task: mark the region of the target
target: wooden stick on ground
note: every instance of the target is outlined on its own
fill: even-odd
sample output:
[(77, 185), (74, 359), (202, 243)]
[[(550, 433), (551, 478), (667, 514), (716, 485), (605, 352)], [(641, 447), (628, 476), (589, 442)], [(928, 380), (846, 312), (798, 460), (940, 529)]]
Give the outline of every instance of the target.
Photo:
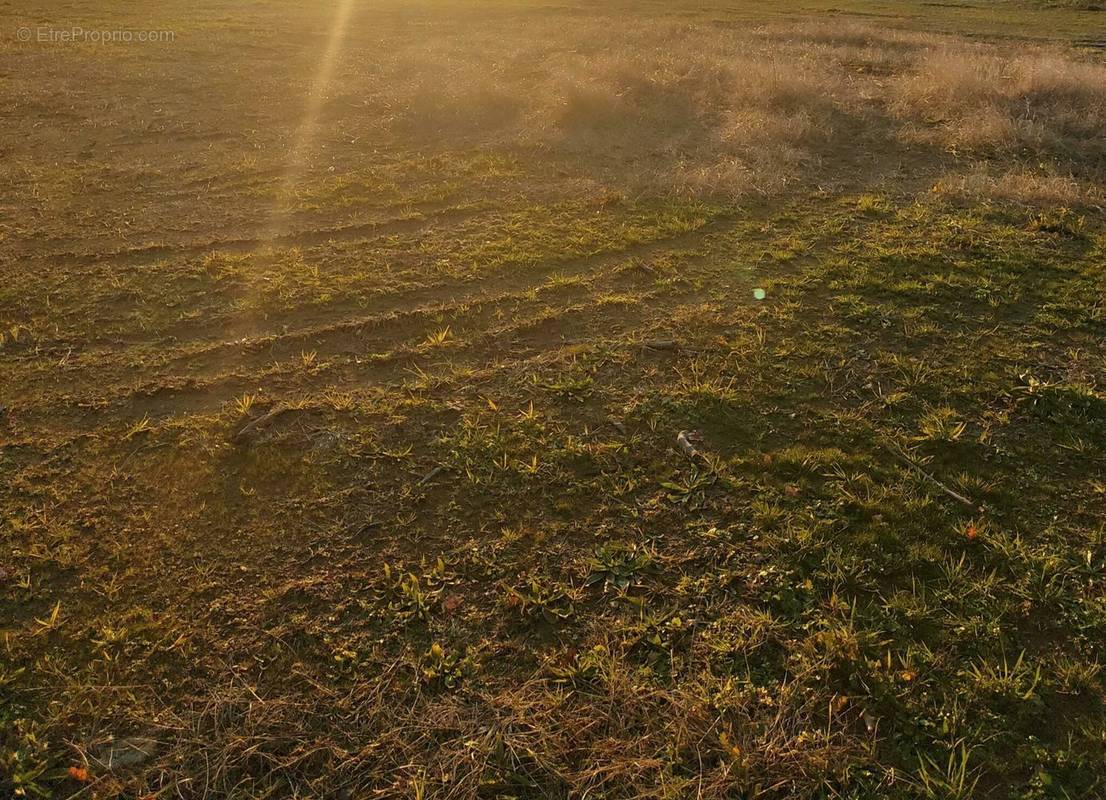
[(914, 460), (897, 448), (888, 448), (889, 452), (898, 460), (918, 473), (939, 488), (947, 495), (979, 513), (983, 512), (982, 507), (977, 505), (970, 499), (952, 489), (925, 470)]

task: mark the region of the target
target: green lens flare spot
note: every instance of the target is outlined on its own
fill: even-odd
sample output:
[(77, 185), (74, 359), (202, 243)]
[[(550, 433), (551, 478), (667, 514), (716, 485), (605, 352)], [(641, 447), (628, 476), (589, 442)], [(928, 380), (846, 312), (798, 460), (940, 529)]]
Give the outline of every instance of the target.
[(755, 288), (753, 291), (753, 295), (754, 299), (759, 300), (764, 300), (766, 297), (766, 291), (762, 288)]

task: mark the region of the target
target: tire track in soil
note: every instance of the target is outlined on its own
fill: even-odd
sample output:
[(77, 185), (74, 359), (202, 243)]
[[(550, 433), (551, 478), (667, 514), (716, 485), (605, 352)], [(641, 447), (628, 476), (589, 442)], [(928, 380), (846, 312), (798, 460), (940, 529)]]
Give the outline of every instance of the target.
[(477, 205), (440, 209), (429, 208), (430, 214), (344, 224), (329, 227), (311, 228), (269, 236), (262, 234), (180, 243), (153, 243), (120, 250), (97, 253), (81, 253), (74, 251), (26, 255), (24, 261), (46, 260), (59, 267), (86, 267), (111, 262), (113, 266), (136, 265), (148, 260), (169, 257), (196, 257), (212, 252), (236, 254), (247, 253), (269, 245), (300, 247), (309, 247), (334, 242), (352, 241), (408, 233), (433, 224), (467, 219), (487, 210), (484, 206)]
[[(312, 375), (290, 363), (278, 364), (266, 353), (264, 361), (268, 368), (252, 372), (239, 369), (207, 376), (171, 377), (156, 385), (127, 389), (117, 396), (102, 396), (83, 401), (89, 408), (68, 414), (41, 408), (20, 414), (26, 424), (34, 416), (44, 424), (75, 426), (85, 432), (102, 428), (107, 417), (118, 424), (129, 424), (148, 416), (163, 419), (210, 414), (240, 395), (262, 389), (266, 395), (279, 402), (279, 398), (331, 391), (346, 391), (374, 385), (380, 388), (399, 387), (419, 369), (426, 376), (452, 380), (457, 372), (501, 371), (558, 352), (562, 347), (590, 339), (609, 341), (613, 332), (644, 321), (683, 298), (702, 298), (705, 288), (673, 289), (665, 289), (664, 303), (654, 303), (656, 291), (642, 293), (628, 303), (588, 302), (557, 309), (557, 313), (549, 316), (525, 316), (507, 324), (483, 331), (461, 346), (428, 353), (409, 344), (367, 357), (351, 330), (365, 323), (361, 321), (337, 323), (335, 330), (325, 330), (331, 359), (341, 355), (342, 361), (332, 361), (322, 373)], [(639, 257), (644, 250), (657, 253), (670, 251), (672, 242), (703, 237), (703, 229), (669, 239), (667, 248), (660, 241), (633, 248)], [(580, 260), (600, 267), (618, 259), (625, 252)], [(480, 319), (494, 317), (499, 305), (488, 301), (477, 310)], [(613, 281), (625, 281), (628, 269), (605, 273)], [(531, 304), (534, 308), (549, 308), (548, 299), (540, 298)], [(397, 340), (392, 332), (378, 340), (392, 342)], [(290, 335), (305, 341), (306, 331)], [(529, 290), (511, 294), (514, 300)], [(716, 219), (715, 227), (721, 228), (725, 222)], [(327, 356), (318, 351), (321, 361)]]
[[(520, 300), (532, 292), (541, 290), (551, 276), (580, 277), (600, 273), (606, 267), (686, 249), (712, 234), (720, 232), (737, 217), (731, 214), (716, 217), (697, 229), (623, 248), (560, 261), (548, 260), (535, 269), (522, 269), (493, 276), (483, 276), (475, 288), (458, 296), (447, 294), (452, 290), (474, 286), (472, 281), (427, 287), (384, 297), (367, 307), (379, 311), (336, 321), (327, 321), (334, 315), (321, 313), (316, 315), (322, 322), (291, 331), (215, 343), (195, 351), (177, 354), (155, 369), (167, 370), (145, 384), (149, 388), (135, 388), (132, 393), (158, 392), (175, 385), (180, 392), (193, 391), (187, 387), (208, 385), (214, 373), (230, 368), (259, 370), (283, 356), (294, 355), (297, 348), (309, 348), (323, 355), (346, 352), (364, 353), (374, 343), (388, 344), (414, 336), (417, 329), (433, 317)], [(63, 375), (66, 387), (81, 382), (81, 373), (102, 372), (103, 366), (94, 363)], [(115, 380), (125, 380), (128, 375), (149, 376), (151, 365), (143, 363), (130, 366)], [(100, 404), (106, 396), (101, 391), (75, 401), (91, 405)], [(422, 302), (411, 309), (395, 309), (396, 305)], [(446, 295), (450, 298), (444, 302), (433, 302)], [(494, 283), (496, 291), (488, 290), (488, 283)]]

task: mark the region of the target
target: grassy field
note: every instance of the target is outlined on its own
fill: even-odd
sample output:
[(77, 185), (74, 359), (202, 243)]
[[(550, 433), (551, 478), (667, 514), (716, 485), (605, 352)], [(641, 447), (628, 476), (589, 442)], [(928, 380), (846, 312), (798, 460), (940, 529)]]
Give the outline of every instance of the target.
[[(1106, 177), (1106, 13), (1092, 2), (849, 0), (608, 3), (178, 0), (157, 4), (58, 0), (28, 13), (0, 4), (0, 762), (0, 798), (777, 798), (1100, 798), (1106, 795)], [(73, 29), (171, 32), (156, 41), (50, 41)]]

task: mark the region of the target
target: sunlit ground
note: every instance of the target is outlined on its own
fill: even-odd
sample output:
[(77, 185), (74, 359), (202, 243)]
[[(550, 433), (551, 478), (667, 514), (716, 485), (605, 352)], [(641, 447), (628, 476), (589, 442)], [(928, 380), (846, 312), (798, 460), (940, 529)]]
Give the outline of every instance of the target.
[[(73, 0), (0, 13), (0, 270), (0, 796), (163, 798), (1096, 798), (1103, 795), (1106, 523), (1103, 179), (1106, 165), (1105, 13), (1079, 2), (721, 4), (657, 4), (172, 2), (153, 9)], [(172, 33), (144, 42), (49, 38), (74, 29)]]

